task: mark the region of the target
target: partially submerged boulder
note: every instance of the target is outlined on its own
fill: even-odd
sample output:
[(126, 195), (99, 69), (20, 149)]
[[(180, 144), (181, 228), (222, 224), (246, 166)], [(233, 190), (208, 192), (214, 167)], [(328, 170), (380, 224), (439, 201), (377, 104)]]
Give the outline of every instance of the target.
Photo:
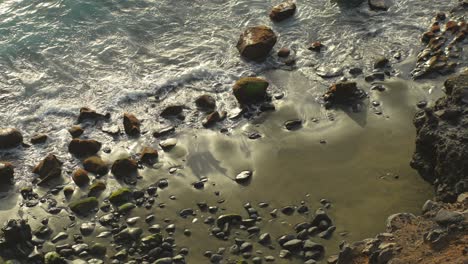
[(70, 134), (73, 138), (77, 138), (81, 136), (84, 132), (83, 128), (82, 127), (78, 125), (75, 125), (73, 126), (68, 130)]
[(41, 144), (46, 142), (48, 138), (49, 137), (45, 134), (36, 134), (38, 135), (34, 135), (31, 139), (31, 143), (34, 144)]
[(195, 101), (196, 106), (202, 110), (212, 111), (213, 110), (216, 108), (216, 101), (212, 96), (208, 95), (200, 95)]
[(102, 160), (99, 156), (93, 156), (84, 160), (83, 165), (86, 171), (99, 175), (104, 175), (108, 173), (108, 167), (107, 163)]
[(43, 183), (43, 181), (46, 181), (53, 178), (57, 178), (61, 176), (62, 169), (62, 165), (63, 163), (59, 160), (58, 160), (56, 156), (52, 154), (50, 154), (45, 158), (33, 169), (33, 173), (38, 174)]
[(95, 121), (100, 120), (107, 118), (107, 116), (96, 112), (96, 111), (87, 107), (83, 107), (80, 109), (80, 113), (78, 117), (78, 123), (81, 123), (86, 121), (89, 120)]
[(389, 0), (368, 0), (368, 2), (370, 9), (378, 11), (386, 11), (389, 9), (390, 5), (391, 4)]
[(152, 164), (156, 163), (156, 162), (158, 158), (158, 154), (157, 150), (151, 147), (144, 147), (140, 154), (140, 158), (141, 162), (152, 165)]
[(295, 14), (296, 10), (296, 5), (294, 1), (290, 0), (281, 3), (273, 7), (269, 15), (270, 19), (276, 22), (279, 22), (291, 17)]
[(446, 96), (438, 100), (433, 107), (423, 109), (416, 113), (414, 120), (414, 124), (417, 130), (416, 149), (411, 164), (425, 180), (435, 185), (437, 198), (445, 202), (454, 202), (459, 194), (468, 191), (468, 148), (466, 142), (468, 138), (468, 71), (465, 72), (455, 77), (449, 78), (445, 83), (445, 88)]
[(14, 177), (14, 169), (13, 165), (9, 162), (6, 162), (0, 161), (0, 186), (4, 184), (10, 184), (12, 181)]
[(78, 139), (74, 138), (70, 143), (68, 147), (69, 152), (76, 156), (80, 157), (93, 155), (97, 153), (100, 149), (102, 145), (101, 143), (95, 140), (89, 139)]
[(246, 77), (240, 79), (234, 84), (233, 88), (233, 92), (238, 102), (243, 105), (246, 105), (260, 102), (264, 100), (267, 94), (267, 89), (269, 85), (268, 81), (261, 78), (253, 77)]
[(94, 197), (88, 197), (73, 202), (69, 204), (70, 209), (76, 214), (82, 216), (86, 216), (92, 213), (98, 206), (98, 200)]
[(118, 178), (123, 178), (130, 177), (138, 173), (138, 165), (136, 161), (132, 159), (128, 158), (123, 158), (125, 159), (120, 159), (115, 161), (112, 166), (111, 171), (114, 176)]
[(137, 119), (135, 115), (128, 113), (124, 113), (123, 117), (123, 121), (124, 127), (126, 134), (127, 134), (131, 136), (136, 136), (140, 134), (140, 130), (141, 122)]
[(17, 147), (23, 143), (23, 137), (21, 133), (18, 129), (12, 128), (0, 128), (0, 149), (5, 149)]
[(264, 60), (268, 55), (276, 43), (277, 39), (276, 35), (270, 27), (264, 26), (257, 26), (248, 28), (241, 34), (236, 46), (241, 55), (245, 58), (250, 60), (259, 61)]
[(358, 98), (362, 95), (360, 90), (357, 87), (357, 86), (356, 82), (340, 82), (332, 85), (324, 95), (323, 98), (325, 102), (333, 104), (340, 104), (349, 102)]

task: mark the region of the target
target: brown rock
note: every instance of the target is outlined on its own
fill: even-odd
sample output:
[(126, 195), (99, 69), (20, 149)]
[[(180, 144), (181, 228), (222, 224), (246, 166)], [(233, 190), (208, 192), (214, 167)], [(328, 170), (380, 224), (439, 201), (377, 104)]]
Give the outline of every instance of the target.
[(276, 22), (279, 22), (284, 20), (294, 15), (296, 11), (296, 5), (294, 1), (288, 0), (273, 7), (269, 15), (270, 19)]
[(453, 21), (448, 21), (445, 26), (446, 30), (447, 31), (448, 31), (453, 33), (458, 32), (459, 28), (459, 26), (457, 22)]
[(370, 9), (378, 11), (387, 11), (389, 7), (389, 1), (387, 0), (368, 0), (368, 2)]
[(310, 45), (308, 49), (312, 51), (320, 52), (321, 50), (324, 46), (320, 41), (315, 41), (317, 42), (314, 42)]
[(31, 139), (31, 143), (34, 144), (38, 144), (45, 143), (47, 141), (48, 137), (46, 134), (40, 134), (33, 136)]
[(132, 159), (128, 158), (124, 158), (126, 159), (122, 159), (116, 160), (112, 166), (111, 171), (114, 175), (115, 177), (120, 178), (124, 178), (129, 177), (137, 173), (138, 171), (138, 165), (136, 161)]
[(374, 67), (375, 69), (384, 68), (389, 64), (389, 60), (386, 57), (382, 56), (378, 58), (377, 58), (374, 63)]
[(56, 156), (52, 154), (50, 154), (45, 158), (34, 168), (32, 172), (39, 175), (39, 178), (42, 179), (42, 182), (46, 181), (53, 178), (57, 178), (61, 176), (62, 168), (62, 162), (58, 160)]
[(128, 113), (124, 113), (123, 120), (124, 127), (126, 134), (130, 135), (131, 136), (135, 136), (140, 134), (140, 126), (141, 124), (139, 120), (132, 114)]
[(277, 38), (276, 34), (274, 33), (272, 29), (266, 26), (248, 27), (241, 35), (236, 46), (241, 55), (245, 58), (250, 60), (259, 61), (264, 60), (268, 55), (275, 44), (276, 44)]
[(0, 129), (0, 149), (4, 149), (17, 147), (18, 146), (23, 143), (23, 137), (21, 133), (18, 129), (12, 128), (2, 128), (4, 129)]
[(233, 88), (233, 92), (237, 100), (241, 104), (251, 104), (263, 101), (266, 97), (266, 93), (269, 83), (265, 80), (261, 78), (253, 77), (247, 77), (239, 79), (234, 85)]
[(183, 106), (181, 105), (172, 105), (167, 107), (161, 112), (160, 116), (166, 118), (172, 117), (181, 114), (183, 110)]
[(0, 185), (5, 184), (10, 184), (12, 181), (14, 177), (14, 169), (13, 165), (9, 162), (0, 161)]
[(286, 47), (284, 47), (280, 49), (277, 54), (278, 56), (279, 57), (283, 57), (281, 58), (288, 57), (290, 54), (290, 49)]
[(78, 119), (78, 123), (81, 123), (87, 120), (97, 120), (107, 118), (105, 115), (98, 113), (94, 110), (87, 107), (83, 107), (80, 109), (80, 113)]
[(95, 140), (89, 139), (73, 139), (70, 143), (68, 147), (69, 152), (76, 156), (80, 157), (93, 155), (97, 153), (100, 149), (101, 147), (101, 143)]
[(68, 130), (70, 134), (73, 138), (77, 138), (81, 136), (84, 132), (84, 130), (80, 127), (82, 126), (76, 125), (74, 126), (73, 126)]
[[(222, 120), (223, 118), (222, 114), (221, 114), (217, 111), (215, 111), (211, 113), (203, 120), (202, 125), (206, 128), (213, 126), (216, 123)], [(224, 115), (225, 117), (225, 114)]]
[(152, 165), (152, 164), (156, 163), (156, 162), (158, 158), (158, 154), (157, 150), (151, 147), (145, 147), (141, 152), (141, 159), (140, 157), (141, 162)]
[(354, 97), (358, 91), (356, 82), (341, 82), (339, 83), (333, 84), (328, 90), (323, 97), (325, 101), (329, 102), (342, 103), (348, 101)]
[(72, 175), (72, 178), (76, 185), (81, 187), (86, 185), (89, 183), (90, 179), (87, 172), (83, 169), (79, 168), (77, 170), (76, 169)]
[(106, 163), (98, 156), (93, 156), (84, 160), (83, 165), (86, 171), (99, 175), (104, 175), (108, 173), (108, 167)]
[(214, 98), (212, 96), (208, 95), (202, 95), (195, 100), (195, 103), (197, 107), (203, 110), (214, 110), (216, 107), (216, 102)]

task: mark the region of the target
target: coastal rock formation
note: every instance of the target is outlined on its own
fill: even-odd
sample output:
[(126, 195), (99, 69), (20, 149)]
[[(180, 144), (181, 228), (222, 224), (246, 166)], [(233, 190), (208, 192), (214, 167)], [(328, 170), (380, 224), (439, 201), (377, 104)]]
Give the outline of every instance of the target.
[(23, 141), (23, 137), (21, 133), (18, 129), (12, 128), (2, 128), (4, 129), (0, 129), (0, 149), (4, 149), (13, 148), (19, 146)]
[(246, 77), (240, 79), (235, 83), (233, 87), (233, 91), (234, 95), (239, 103), (243, 105), (246, 105), (255, 103), (260, 102), (264, 100), (266, 96), (266, 92), (269, 85), (267, 81), (261, 78), (253, 77)]
[(277, 36), (270, 27), (264, 26), (256, 26), (247, 28), (241, 35), (236, 46), (241, 55), (245, 58), (249, 60), (260, 61), (264, 60), (268, 55), (277, 41)]
[(273, 7), (269, 15), (270, 19), (276, 22), (279, 22), (284, 20), (294, 15), (296, 11), (296, 5), (294, 1), (290, 0), (283, 2)]
[(468, 137), (468, 71), (458, 76), (450, 78), (445, 82), (445, 88), (446, 96), (438, 100), (433, 107), (419, 111), (415, 116), (414, 121), (417, 131), (416, 149), (411, 164), (412, 167), (416, 169), (425, 180), (435, 185), (438, 198), (443, 201), (449, 202), (453, 202), (459, 194), (468, 191), (468, 149), (467, 145)]

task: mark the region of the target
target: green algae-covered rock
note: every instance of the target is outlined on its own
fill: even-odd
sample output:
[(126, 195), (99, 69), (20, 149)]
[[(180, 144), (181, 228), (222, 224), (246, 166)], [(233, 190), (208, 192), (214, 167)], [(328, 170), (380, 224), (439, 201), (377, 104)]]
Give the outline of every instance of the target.
[(118, 212), (122, 214), (124, 214), (129, 212), (135, 208), (136, 207), (135, 204), (131, 203), (126, 203), (118, 207)]
[(94, 243), (90, 248), (90, 253), (91, 255), (100, 257), (105, 255), (107, 250), (106, 246), (103, 246), (105, 245), (98, 243)]
[(150, 245), (149, 244), (161, 245), (162, 241), (162, 235), (160, 234), (154, 234), (142, 238), (141, 241), (142, 243)]
[(86, 216), (90, 214), (94, 209), (98, 207), (98, 200), (94, 197), (87, 197), (89, 198), (84, 198), (80, 200), (72, 202), (69, 206), (72, 211), (76, 214), (83, 216)]
[(261, 78), (253, 77), (247, 77), (239, 79), (234, 85), (233, 88), (233, 92), (237, 100), (241, 104), (250, 104), (263, 101), (265, 99), (266, 93), (269, 83), (265, 80)]
[(66, 264), (66, 262), (58, 253), (54, 252), (47, 252), (44, 258), (45, 262), (45, 264)]
[(121, 205), (129, 201), (131, 201), (130, 200), (132, 196), (132, 192), (130, 189), (126, 188), (120, 188), (120, 189), (113, 191), (108, 198), (111, 203), (115, 205)]
[(93, 183), (89, 188), (89, 192), (88, 196), (91, 197), (98, 197), (100, 193), (106, 189), (106, 185), (105, 182), (99, 180), (94, 182)]

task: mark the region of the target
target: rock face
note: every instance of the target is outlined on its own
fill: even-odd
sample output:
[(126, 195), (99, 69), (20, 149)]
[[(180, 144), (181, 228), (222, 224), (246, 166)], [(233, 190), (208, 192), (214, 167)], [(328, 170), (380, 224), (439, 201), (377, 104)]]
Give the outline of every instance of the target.
[(12, 164), (8, 162), (1, 162), (0, 160), (0, 186), (4, 184), (9, 184), (13, 180), (14, 174), (14, 169)]
[(425, 180), (435, 185), (438, 197), (441, 201), (451, 202), (455, 201), (458, 194), (468, 191), (468, 149), (467, 145), (468, 135), (468, 70), (462, 74), (449, 79), (445, 82), (446, 96), (438, 100), (432, 108), (427, 108), (418, 112), (413, 120), (417, 130), (416, 149), (412, 159), (411, 166), (416, 169)]
[(39, 163), (33, 170), (33, 173), (38, 174), (40, 179), (43, 181), (54, 178), (57, 178), (61, 176), (62, 168), (62, 162), (57, 159), (55, 155), (51, 154), (49, 154), (46, 158)]
[(264, 26), (257, 26), (248, 28), (241, 34), (236, 46), (241, 55), (245, 58), (249, 60), (260, 61), (265, 59), (268, 55), (276, 43), (277, 39), (276, 35), (270, 27)]
[(131, 136), (136, 136), (140, 134), (140, 127), (141, 123), (140, 122), (134, 115), (129, 113), (125, 113), (123, 116), (123, 121), (124, 127), (126, 134), (130, 135)]
[(101, 143), (95, 140), (87, 139), (84, 140), (80, 139), (73, 139), (70, 143), (68, 147), (69, 152), (79, 157), (93, 155), (97, 153), (100, 149), (101, 147)]
[(14, 128), (3, 128), (5, 129), (0, 129), (0, 149), (4, 149), (13, 148), (19, 146), (23, 141), (23, 137), (20, 131)]
[(273, 7), (269, 15), (271, 20), (278, 22), (282, 21), (294, 15), (296, 11), (296, 5), (294, 1), (288, 0)]
[(237, 100), (240, 104), (245, 105), (251, 104), (263, 101), (266, 97), (266, 93), (269, 83), (265, 80), (260, 78), (254, 77), (246, 77), (238, 80), (233, 87), (233, 92)]

